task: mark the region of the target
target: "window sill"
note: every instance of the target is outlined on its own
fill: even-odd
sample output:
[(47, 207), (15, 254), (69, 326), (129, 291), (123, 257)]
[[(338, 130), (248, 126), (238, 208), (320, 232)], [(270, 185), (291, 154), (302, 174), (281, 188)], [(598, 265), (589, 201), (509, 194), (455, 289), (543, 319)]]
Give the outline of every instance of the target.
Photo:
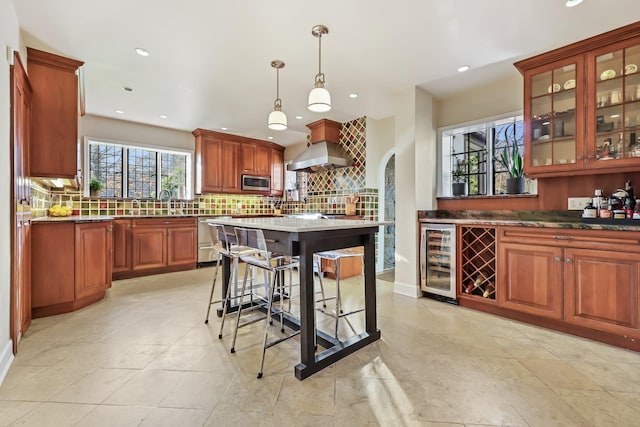
[(445, 196), (437, 197), (436, 200), (453, 200), (486, 199), (501, 199), (510, 198), (508, 199), (517, 198), (537, 198), (539, 194), (530, 194), (526, 193), (524, 194), (510, 194), (488, 195), (477, 195), (455, 196)]

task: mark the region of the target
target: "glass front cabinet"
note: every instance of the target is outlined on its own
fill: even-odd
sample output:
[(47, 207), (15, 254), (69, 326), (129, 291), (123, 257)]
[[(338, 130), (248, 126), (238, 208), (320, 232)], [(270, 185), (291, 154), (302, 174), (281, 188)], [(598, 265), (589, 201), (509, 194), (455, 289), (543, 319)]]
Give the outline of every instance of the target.
[(640, 21), (616, 30), (515, 63), (524, 77), (525, 160), (525, 176), (538, 177), (593, 173), (621, 172), (635, 170), (640, 166)]

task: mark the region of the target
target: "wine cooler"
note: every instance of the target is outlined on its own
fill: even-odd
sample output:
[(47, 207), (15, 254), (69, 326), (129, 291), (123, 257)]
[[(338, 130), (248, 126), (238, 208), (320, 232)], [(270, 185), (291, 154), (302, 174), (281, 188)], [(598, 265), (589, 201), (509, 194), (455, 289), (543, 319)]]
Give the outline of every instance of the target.
[(456, 301), (456, 265), (455, 261), (456, 231), (455, 225), (451, 224), (429, 224), (425, 223), (421, 225), (420, 248), (420, 276), (421, 288), (424, 292)]

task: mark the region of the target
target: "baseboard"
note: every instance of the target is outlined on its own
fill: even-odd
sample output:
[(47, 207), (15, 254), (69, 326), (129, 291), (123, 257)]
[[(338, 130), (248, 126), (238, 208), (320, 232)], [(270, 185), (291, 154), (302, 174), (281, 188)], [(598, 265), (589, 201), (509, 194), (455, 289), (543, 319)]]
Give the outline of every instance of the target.
[(3, 382), (5, 377), (8, 372), (11, 365), (14, 359), (13, 351), (13, 347), (12, 340), (9, 340), (4, 347), (0, 353), (0, 386)]
[(408, 284), (396, 281), (394, 281), (393, 292), (394, 293), (418, 299), (421, 295), (420, 289), (414, 284)]

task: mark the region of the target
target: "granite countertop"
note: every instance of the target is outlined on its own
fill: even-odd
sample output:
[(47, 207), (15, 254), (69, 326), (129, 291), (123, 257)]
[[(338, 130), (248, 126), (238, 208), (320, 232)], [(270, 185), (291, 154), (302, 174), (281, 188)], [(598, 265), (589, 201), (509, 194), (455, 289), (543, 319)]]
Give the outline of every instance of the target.
[(602, 223), (584, 223), (581, 216), (582, 211), (504, 211), (497, 210), (487, 211), (468, 210), (462, 211), (430, 210), (432, 211), (418, 211), (418, 220), (421, 222), (463, 224), (494, 225), (519, 226), (526, 227), (603, 230), (626, 231), (640, 231), (640, 220), (607, 220)]
[(73, 222), (77, 223), (88, 222), (110, 221), (116, 218), (112, 216), (85, 216), (73, 215), (71, 216), (49, 216), (34, 218), (32, 220), (33, 223), (43, 223), (66, 222)]
[(279, 217), (265, 218), (222, 218), (216, 221), (218, 224), (251, 228), (259, 228), (269, 230), (291, 232), (305, 232), (360, 228), (373, 227), (392, 224), (392, 222), (386, 221), (353, 220), (333, 219), (312, 219)]

